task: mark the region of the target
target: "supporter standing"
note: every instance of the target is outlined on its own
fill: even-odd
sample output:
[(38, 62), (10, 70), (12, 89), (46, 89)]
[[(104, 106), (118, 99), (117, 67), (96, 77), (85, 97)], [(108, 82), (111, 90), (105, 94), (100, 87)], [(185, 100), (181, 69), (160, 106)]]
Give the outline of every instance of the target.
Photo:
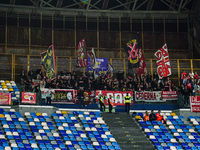
[(125, 113), (126, 111), (129, 115), (130, 107), (130, 103), (131, 103), (129, 94), (127, 93), (125, 97)]
[(185, 93), (184, 95), (185, 89), (185, 88), (183, 84), (182, 83), (180, 89), (181, 99), (181, 103), (184, 104), (184, 97)]
[(189, 100), (190, 92), (187, 88), (187, 86), (185, 86), (184, 93), (184, 104), (186, 107), (189, 103)]
[(197, 83), (198, 77), (198, 75), (196, 71), (194, 74), (194, 82)]
[(51, 86), (50, 86), (46, 93), (47, 105), (51, 105), (51, 101), (53, 101), (51, 99), (53, 92), (51, 88)]
[(169, 86), (168, 82), (165, 82), (164, 89), (164, 91), (169, 91), (170, 89), (169, 90)]
[(24, 69), (23, 68), (20, 74), (21, 81), (21, 85), (25, 86), (24, 85), (24, 81), (26, 80), (26, 74)]
[(83, 108), (81, 107), (85, 108), (84, 99), (84, 92), (83, 88), (80, 88), (79, 93), (77, 94), (79, 102), (80, 107)]
[(155, 78), (157, 82), (159, 79), (157, 72), (154, 72), (153, 77), (154, 80)]
[(187, 77), (187, 74), (184, 69), (182, 73), (183, 77)]
[(151, 114), (149, 115), (149, 119), (150, 121), (154, 121), (158, 119), (157, 118), (153, 110), (151, 110)]
[(112, 95), (110, 95), (108, 99), (109, 107), (109, 113), (112, 113), (113, 106), (113, 102)]
[(34, 73), (31, 69), (28, 73), (29, 80), (32, 80), (34, 77)]
[(189, 72), (189, 77), (193, 79), (194, 79), (194, 72), (193, 74), (192, 69), (190, 73)]
[(32, 80), (27, 80), (29, 79), (25, 80), (24, 84), (25, 82), (25, 91), (31, 92), (32, 90)]
[(192, 94), (193, 86), (191, 82), (193, 82), (188, 79), (186, 85), (187, 88), (189, 92), (189, 96), (190, 95)]

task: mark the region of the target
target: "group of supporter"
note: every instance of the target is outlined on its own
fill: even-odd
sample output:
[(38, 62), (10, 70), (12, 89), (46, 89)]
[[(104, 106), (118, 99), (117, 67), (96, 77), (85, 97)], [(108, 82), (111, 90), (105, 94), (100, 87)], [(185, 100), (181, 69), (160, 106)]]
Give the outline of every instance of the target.
[(143, 74), (139, 76), (136, 73), (129, 75), (128, 74), (126, 78), (124, 78), (124, 72), (119, 72), (115, 74), (111, 72), (107, 72), (107, 74), (102, 74), (98, 76), (94, 74), (86, 73), (82, 73), (81, 75), (77, 75), (77, 72), (74, 71), (70, 72), (65, 70), (60, 72), (59, 73), (56, 78), (50, 81), (46, 79), (45, 75), (42, 73), (41, 69), (37, 69), (36, 71), (29, 71), (27, 77), (25, 69), (24, 71), (23, 69), (20, 75), (21, 80), (21, 84), (25, 86), (25, 91), (36, 91), (40, 88), (49, 88), (49, 87), (57, 89), (82, 89), (90, 91), (91, 90), (102, 90), (125, 91), (162, 91), (177, 90), (176, 86), (170, 84), (169, 78), (164, 78), (160, 81), (156, 71), (153, 75), (153, 79), (150, 73), (146, 74)]
[(180, 83), (180, 92), (182, 100), (184, 106), (188, 106), (189, 104), (189, 96), (194, 95), (195, 95), (195, 88), (196, 86), (200, 86), (200, 77), (199, 77), (197, 72), (193, 73), (192, 71), (188, 73), (187, 73), (183, 70), (182, 74), (181, 72)]
[(158, 112), (157, 111), (156, 115), (152, 109), (150, 114), (149, 115), (148, 111), (146, 111), (143, 117), (143, 120), (146, 121), (152, 121), (150, 122), (155, 121), (162, 121), (160, 122), (164, 123), (166, 122), (165, 118), (161, 115), (161, 111), (159, 109)]

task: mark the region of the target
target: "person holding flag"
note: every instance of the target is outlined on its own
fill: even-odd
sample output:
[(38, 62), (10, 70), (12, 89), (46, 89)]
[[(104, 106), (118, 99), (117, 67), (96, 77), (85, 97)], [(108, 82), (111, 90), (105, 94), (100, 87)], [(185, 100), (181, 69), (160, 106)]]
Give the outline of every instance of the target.
[(127, 93), (125, 97), (125, 112), (127, 112), (127, 115), (129, 113), (130, 109), (130, 104), (131, 102), (129, 94)]
[(112, 95), (110, 95), (108, 99), (109, 107), (109, 113), (112, 113), (112, 109), (114, 104), (113, 102)]

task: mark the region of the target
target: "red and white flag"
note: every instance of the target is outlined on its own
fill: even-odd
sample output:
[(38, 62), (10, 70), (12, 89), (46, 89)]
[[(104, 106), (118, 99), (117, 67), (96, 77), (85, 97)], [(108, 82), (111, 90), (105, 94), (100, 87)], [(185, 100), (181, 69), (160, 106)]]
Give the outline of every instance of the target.
[(171, 69), (170, 65), (168, 52), (167, 45), (168, 44), (164, 44), (162, 48), (161, 48), (154, 54), (157, 58), (157, 72), (159, 76), (160, 80), (161, 79), (164, 77), (170, 76), (171, 74)]
[(85, 39), (83, 39), (79, 42), (78, 46), (77, 55), (77, 67), (86, 67), (88, 64), (86, 49), (86, 44)]
[(139, 68), (136, 68), (137, 72), (137, 73), (140, 77), (141, 74), (147, 74), (147, 70), (145, 61), (144, 56), (144, 54), (141, 48), (139, 50), (139, 57), (138, 55), (139, 59)]

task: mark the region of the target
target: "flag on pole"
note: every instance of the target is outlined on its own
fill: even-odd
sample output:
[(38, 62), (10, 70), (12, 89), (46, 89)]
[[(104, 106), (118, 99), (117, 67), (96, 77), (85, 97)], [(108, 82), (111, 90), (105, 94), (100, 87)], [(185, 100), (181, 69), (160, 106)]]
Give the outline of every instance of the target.
[(41, 57), (42, 65), (43, 65), (45, 70), (46, 70), (46, 76), (48, 80), (53, 80), (56, 76), (56, 71), (55, 60), (54, 47), (52, 44), (48, 49), (47, 51), (40, 53)]
[(160, 80), (161, 79), (164, 77), (170, 76), (171, 74), (171, 69), (170, 65), (168, 52), (167, 45), (168, 44), (164, 44), (162, 48), (161, 48), (154, 54), (157, 58), (157, 72), (159, 76)]
[(83, 39), (79, 42), (78, 46), (77, 55), (77, 67), (86, 67), (88, 64), (87, 56), (86, 49), (86, 44), (85, 39)]
[(129, 67), (132, 68), (138, 68), (139, 66), (139, 59), (138, 54), (139, 48), (138, 39), (136, 38), (134, 39), (133, 39), (126, 44), (125, 48), (124, 48), (128, 56)]
[(147, 70), (145, 61), (144, 54), (141, 48), (139, 50), (139, 57), (138, 55), (139, 59), (139, 68), (136, 68), (137, 72), (137, 73), (140, 77), (141, 74), (147, 74)]
[(95, 54), (94, 49), (93, 47), (90, 54), (90, 62), (92, 69), (94, 69), (99, 68), (97, 63)]
[(110, 64), (108, 64), (108, 70), (109, 72), (113, 72), (114, 70), (113, 66)]

